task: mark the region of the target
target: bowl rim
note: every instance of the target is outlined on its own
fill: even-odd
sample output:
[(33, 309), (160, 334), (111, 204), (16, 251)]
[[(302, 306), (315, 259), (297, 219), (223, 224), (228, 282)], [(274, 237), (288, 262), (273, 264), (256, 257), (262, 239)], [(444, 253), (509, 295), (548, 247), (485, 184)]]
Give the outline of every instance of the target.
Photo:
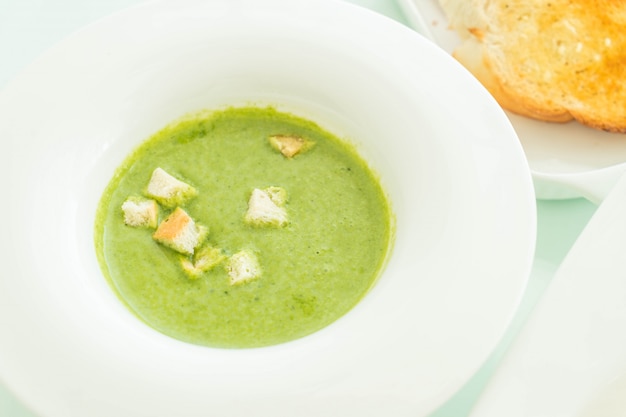
[[(174, 11), (180, 14), (192, 11), (210, 12), (212, 7), (228, 7), (245, 14), (247, 19), (256, 19), (249, 14), (252, 9), (266, 14), (289, 18), (293, 15), (303, 18), (303, 10), (314, 14), (311, 18), (319, 24), (322, 16), (333, 16), (337, 21), (333, 24), (354, 25), (358, 28), (373, 27), (373, 34), (358, 34), (374, 43), (374, 51), (389, 45), (374, 36), (386, 33), (391, 39), (400, 41), (404, 45), (414, 46), (416, 51), (389, 51), (397, 56), (397, 61), (390, 63), (398, 68), (401, 64), (410, 63), (412, 69), (420, 66), (416, 62), (425, 54), (430, 58), (438, 60), (437, 64), (445, 65), (460, 79), (451, 81), (452, 86), (468, 85), (467, 89), (479, 99), (481, 110), (489, 113), (490, 130), (497, 131), (503, 141), (500, 150), (507, 151), (512, 165), (510, 181), (515, 181), (519, 201), (523, 202), (516, 213), (524, 222), (525, 231), (516, 228), (515, 233), (524, 239), (523, 245), (524, 253), (519, 254), (521, 268), (512, 281), (510, 291), (506, 294), (509, 304), (503, 311), (498, 311), (497, 324), (484, 324), (491, 328), (490, 338), (475, 349), (481, 352), (473, 356), (462, 375), (456, 375), (443, 386), (432, 392), (432, 396), (418, 404), (413, 403), (414, 411), (419, 413), (430, 411), (459, 389), (480, 366), (502, 336), (520, 301), (529, 275), (534, 251), (536, 220), (534, 194), (529, 170), (514, 131), (499, 108), (474, 80), (442, 52), (409, 29), (396, 22), (361, 7), (334, 0), (325, 0), (313, 2), (286, 0), (267, 0), (262, 4), (257, 1), (230, 2), (226, 0), (214, 0), (208, 3), (197, 0), (188, 0), (174, 5), (165, 1), (153, 1), (130, 8), (92, 24), (54, 47), (17, 77), (0, 94), (0, 108), (18, 120), (23, 119), (23, 100), (17, 100), (18, 105), (14, 106), (13, 101), (26, 91), (30, 91), (30, 84), (41, 77), (41, 69), (65, 54), (71, 53), (74, 47), (83, 42), (82, 37), (91, 33), (108, 33), (119, 21), (130, 18), (137, 19), (160, 18), (167, 20), (167, 11)], [(36, 397), (34, 387), (28, 386), (22, 372), (29, 372), (20, 361), (8, 364), (9, 359), (19, 341), (15, 341), (4, 352), (0, 349), (0, 377), (13, 392), (33, 409), (39, 411), (44, 415), (58, 416), (58, 410), (47, 409)], [(14, 146), (6, 159), (23, 156), (23, 151), (15, 137), (12, 122), (5, 124), (0, 121), (0, 132), (8, 132)], [(307, 352), (308, 347), (301, 343), (277, 346), (275, 355), (284, 355), (287, 348)], [(195, 347), (177, 345), (181, 352), (198, 352)], [(9, 247), (8, 243), (3, 242), (4, 253), (14, 253), (20, 249)], [(2, 172), (7, 173), (13, 168), (17, 169), (14, 163), (6, 163)], [(23, 197), (23, 192), (12, 186), (11, 193), (18, 197)], [(3, 214), (15, 214), (14, 208), (1, 208)], [(241, 356), (241, 352), (224, 352), (224, 356)], [(125, 372), (119, 363), (113, 366), (121, 375)], [(411, 80), (417, 85), (424, 82), (414, 75)], [(90, 407), (88, 402), (73, 405), (79, 407)], [(0, 340), (7, 339), (9, 333), (0, 334)], [(487, 128), (479, 123), (478, 130)], [(258, 358), (257, 353), (252, 353), (251, 357)], [(495, 173), (486, 169), (484, 173)]]

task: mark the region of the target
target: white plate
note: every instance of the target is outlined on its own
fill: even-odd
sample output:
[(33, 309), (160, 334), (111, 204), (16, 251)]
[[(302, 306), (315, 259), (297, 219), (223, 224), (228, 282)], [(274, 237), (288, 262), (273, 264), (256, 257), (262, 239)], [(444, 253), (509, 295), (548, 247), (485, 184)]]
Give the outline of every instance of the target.
[[(594, 202), (601, 201), (626, 169), (626, 135), (609, 133), (591, 129), (574, 122), (559, 124), (542, 122), (523, 117), (507, 112), (526, 153), (535, 183), (536, 194), (538, 198), (553, 199), (584, 197)], [(460, 42), (459, 36), (449, 28), (446, 18), (437, 0), (399, 0), (401, 6), (411, 24), (419, 31), (450, 54)]]
[[(530, 173), (521, 147), (505, 115), (483, 88), (447, 54), (404, 26), (375, 13), (343, 2), (280, 0), (189, 0), (152, 2), (121, 12), (90, 26), (57, 45), (10, 83), (0, 95), (0, 183), (3, 190), (0, 295), (0, 379), (27, 405), (43, 417), (277, 416), (421, 416), (434, 409), (471, 377), (499, 341), (516, 310), (528, 278), (535, 242), (535, 204)], [(355, 309), (326, 329), (294, 342), (262, 349), (230, 350), (204, 348), (173, 340), (140, 323), (111, 292), (98, 269), (93, 247), (93, 225), (96, 203), (114, 170), (132, 148), (168, 122), (190, 111), (250, 101), (269, 103), (313, 119), (338, 134), (353, 139), (362, 153), (378, 172), (392, 202), (398, 227), (394, 252), (378, 284)]]
[(623, 254), (626, 243), (626, 176), (623, 176), (594, 214), (557, 271), (553, 280), (510, 351), (506, 355), (472, 413), (472, 417), (537, 417), (541, 416), (560, 417), (626, 417), (626, 297), (626, 259)]

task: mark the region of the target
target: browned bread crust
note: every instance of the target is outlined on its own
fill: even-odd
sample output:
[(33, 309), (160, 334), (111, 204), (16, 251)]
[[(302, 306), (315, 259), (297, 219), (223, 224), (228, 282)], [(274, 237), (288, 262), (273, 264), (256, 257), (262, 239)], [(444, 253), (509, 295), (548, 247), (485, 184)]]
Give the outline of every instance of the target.
[(465, 40), (454, 53), (455, 57), (476, 76), (504, 108), (522, 115), (545, 121), (562, 122), (574, 119), (585, 125), (612, 132), (626, 132), (626, 0), (439, 0), (453, 26)]

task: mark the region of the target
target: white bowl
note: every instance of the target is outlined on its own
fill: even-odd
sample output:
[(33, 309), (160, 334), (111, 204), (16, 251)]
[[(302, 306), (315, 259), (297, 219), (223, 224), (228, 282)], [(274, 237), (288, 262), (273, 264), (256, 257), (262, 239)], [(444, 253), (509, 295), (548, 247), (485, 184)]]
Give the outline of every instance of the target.
[[(595, 203), (601, 202), (626, 170), (626, 135), (606, 132), (590, 128), (576, 122), (562, 124), (539, 121), (507, 112), (524, 148), (532, 172), (537, 199), (562, 199), (583, 197)], [(447, 19), (437, 0), (399, 0), (400, 5), (411, 24), (421, 33), (429, 38), (450, 54), (461, 42), (460, 36), (447, 25)]]
[[(121, 12), (86, 28), (53, 48), (16, 78), (0, 95), (0, 118), (3, 238), (0, 253), (4, 270), (0, 282), (0, 378), (26, 404), (43, 417), (90, 416), (322, 416), (421, 416), (434, 409), (471, 377), (498, 342), (515, 311), (528, 278), (535, 242), (535, 203), (529, 169), (512, 127), (499, 107), (473, 78), (446, 54), (409, 29), (365, 9), (338, 1), (252, 0), (156, 1)], [(297, 341), (261, 349), (225, 350), (189, 345), (163, 335), (139, 322), (110, 291), (98, 267), (93, 246), (94, 213), (101, 193), (118, 164), (136, 145), (167, 123), (189, 111), (251, 102), (276, 104), (280, 109), (307, 117), (339, 135), (351, 138), (379, 175), (391, 199), (397, 223), (396, 245), (385, 271), (375, 288), (347, 315), (321, 331)]]

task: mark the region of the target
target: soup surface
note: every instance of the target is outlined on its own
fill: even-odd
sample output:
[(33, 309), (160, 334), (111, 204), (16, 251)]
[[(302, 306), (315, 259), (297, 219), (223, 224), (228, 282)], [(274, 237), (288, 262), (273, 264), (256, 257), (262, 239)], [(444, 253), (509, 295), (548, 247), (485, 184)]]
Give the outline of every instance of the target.
[[(117, 170), (101, 198), (96, 218), (95, 241), (98, 257), (105, 276), (121, 300), (143, 321), (164, 334), (187, 342), (215, 347), (240, 348), (265, 346), (297, 339), (323, 328), (349, 311), (370, 289), (379, 275), (392, 245), (393, 219), (386, 196), (375, 175), (348, 142), (341, 140), (309, 121), (271, 108), (240, 107), (188, 116), (167, 126), (140, 145)], [(181, 208), (197, 227), (192, 253), (158, 239), (156, 231), (173, 212)], [(148, 187), (157, 168), (192, 188), (194, 192), (173, 201), (154, 201)], [(154, 224), (128, 225), (122, 205), (129, 200), (147, 202), (158, 209)], [(272, 201), (269, 212), (278, 210), (286, 217), (279, 221), (257, 221), (249, 219), (254, 189), (266, 191)], [(306, 145), (295, 155), (287, 156), (272, 142), (271, 137), (295, 138)], [(244, 267), (242, 280), (232, 277), (238, 272), (233, 263), (236, 254), (249, 254), (255, 264)], [(210, 253), (208, 267), (198, 268), (200, 253)]]

